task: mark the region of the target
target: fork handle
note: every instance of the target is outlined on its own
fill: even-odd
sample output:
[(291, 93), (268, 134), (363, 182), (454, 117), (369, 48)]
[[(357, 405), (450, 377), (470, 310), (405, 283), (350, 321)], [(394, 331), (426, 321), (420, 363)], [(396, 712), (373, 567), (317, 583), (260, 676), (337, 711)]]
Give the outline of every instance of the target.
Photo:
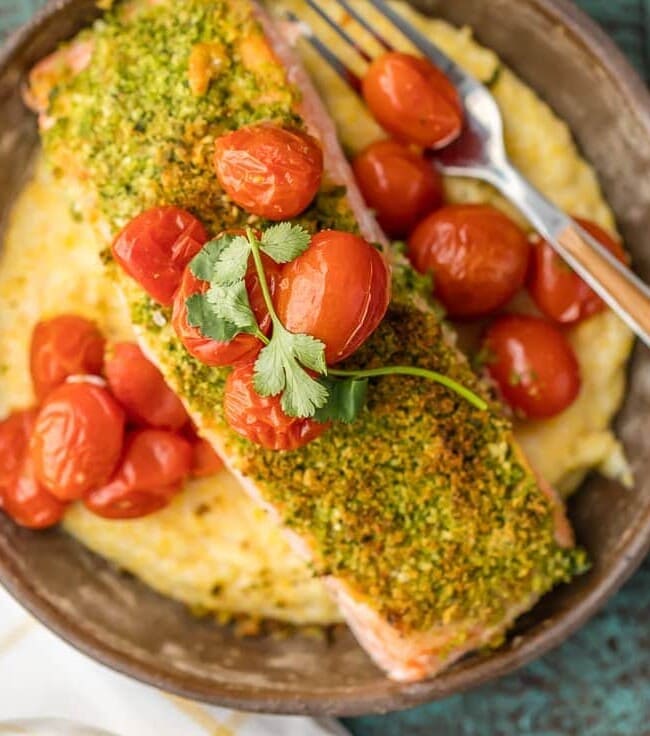
[(512, 166), (508, 165), (499, 168), (489, 180), (515, 205), (536, 229), (574, 270), (620, 317), (646, 345), (650, 348), (650, 288), (601, 244), (540, 192)]

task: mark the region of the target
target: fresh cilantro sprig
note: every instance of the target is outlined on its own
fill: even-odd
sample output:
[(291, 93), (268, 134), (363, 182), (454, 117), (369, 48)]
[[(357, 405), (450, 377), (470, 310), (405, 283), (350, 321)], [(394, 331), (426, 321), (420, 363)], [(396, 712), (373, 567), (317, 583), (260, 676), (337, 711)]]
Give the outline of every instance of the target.
[(488, 403), (472, 391), (456, 381), (443, 374), (430, 370), (414, 366), (388, 366), (376, 369), (346, 371), (333, 369), (329, 369), (329, 376), (358, 379), (366, 379), (400, 375), (426, 379), (444, 386), (462, 397), (476, 408), (483, 411), (488, 408)]
[(302, 227), (293, 225), (287, 221), (272, 226), (263, 232), (260, 242), (260, 249), (277, 263), (282, 264), (288, 263), (294, 260), (308, 249), (311, 239), (310, 234)]
[(262, 340), (266, 340), (258, 325), (250, 303), (244, 280), (248, 266), (248, 254), (244, 260), (240, 256), (241, 250), (250, 253), (247, 237), (225, 234), (219, 238), (208, 242), (191, 262), (190, 269), (196, 278), (210, 283), (210, 289), (205, 293), (195, 294), (189, 297), (186, 301), (188, 323), (192, 326), (198, 328), (204, 336), (219, 342), (229, 342), (241, 333), (251, 334)]
[[(311, 335), (293, 333), (286, 329), (276, 313), (265, 272), (262, 252), (279, 264), (290, 263), (309, 247), (310, 234), (302, 228), (286, 222), (269, 227), (259, 237), (250, 227), (244, 235), (227, 234), (208, 243), (192, 261), (190, 268), (197, 279), (211, 283), (207, 293), (191, 295), (187, 300), (188, 321), (205, 336), (221, 342), (228, 342), (241, 333), (254, 335), (264, 343), (254, 369), (254, 388), (261, 397), (281, 396), (281, 406), (288, 416), (313, 419), (323, 422), (330, 421), (353, 422), (366, 405), (369, 379), (388, 375), (403, 375), (423, 378), (437, 382), (456, 392), (477, 408), (483, 410), (487, 408), (486, 402), (470, 390), (444, 375), (418, 367), (392, 366), (369, 370), (347, 371), (327, 368), (325, 356), (325, 344)], [(269, 339), (261, 331), (249, 301), (245, 280), (251, 257), (255, 266), (265, 304), (272, 322), (272, 334)]]
[(298, 257), (309, 247), (310, 236), (307, 231), (288, 222), (284, 222), (270, 227), (264, 231), (259, 240), (252, 230), (247, 231), (247, 235), (225, 234), (207, 243), (191, 263), (191, 270), (197, 278), (218, 285), (227, 286), (240, 282), (245, 278), (254, 242), (258, 248), (278, 264), (288, 263)]
[(225, 234), (206, 244), (190, 265), (192, 273), (199, 279), (211, 283), (208, 293), (192, 295), (187, 301), (188, 321), (191, 326), (199, 328), (206, 337), (222, 342), (228, 342), (241, 333), (253, 334), (266, 343), (266, 339), (260, 330), (251, 307), (244, 280), (247, 272), (253, 242), (258, 243), (261, 250), (278, 263), (288, 263), (306, 250), (310, 241), (309, 232), (288, 223), (281, 223), (267, 229), (259, 240), (250, 232), (246, 235)]
[[(256, 335), (265, 345), (256, 363), (254, 378), (255, 390), (262, 396), (281, 396), (281, 406), (288, 416), (305, 418), (319, 415), (323, 420), (353, 421), (363, 406), (358, 390), (346, 390), (346, 384), (356, 387), (364, 382), (353, 379), (326, 381), (325, 344), (310, 335), (289, 333), (277, 316), (269, 289), (261, 253), (281, 264), (294, 260), (309, 247), (310, 234), (302, 228), (287, 222), (271, 226), (259, 237), (249, 228), (245, 236), (226, 234), (206, 244), (190, 265), (192, 273), (199, 279), (210, 283), (210, 288), (205, 294), (195, 294), (187, 299), (188, 322), (208, 338), (227, 343), (241, 333)], [(261, 332), (250, 304), (245, 281), (251, 255), (256, 268), (265, 303), (272, 320), (273, 330), (270, 340)], [(355, 396), (357, 401), (350, 401), (349, 396)]]
[(187, 319), (189, 325), (198, 328), (203, 336), (219, 342), (229, 342), (241, 332), (241, 329), (235, 324), (219, 316), (215, 311), (212, 305), (205, 294), (195, 294), (186, 299)]
[[(253, 232), (249, 230), (248, 237), (264, 300), (272, 321), (273, 331), (271, 339), (261, 352), (255, 364), (254, 381), (255, 390), (263, 397), (282, 395), (281, 404), (284, 411), (288, 416), (305, 418), (312, 417), (327, 404), (330, 395), (327, 388), (307, 371), (310, 370), (321, 375), (326, 374), (325, 343), (311, 336), (291, 333), (285, 328), (276, 313), (268, 285), (261, 256), (262, 250), (273, 257), (264, 247), (264, 235), (259, 242)], [(272, 250), (278, 257), (290, 259), (291, 251), (304, 251), (302, 242), (296, 237), (293, 246), (283, 246), (278, 238)], [(276, 226), (267, 232), (274, 231), (274, 236), (279, 235), (281, 226)], [(291, 233), (285, 228), (286, 235)]]
[(225, 234), (207, 243), (191, 262), (190, 267), (193, 274), (199, 279), (215, 284), (227, 285), (235, 283), (244, 279), (248, 266), (248, 258), (250, 251), (247, 237), (239, 235)]
[(254, 382), (255, 390), (262, 396), (275, 396), (282, 394), (281, 405), (286, 414), (293, 417), (311, 417), (328, 402), (328, 389), (308, 373), (308, 368), (319, 374), (326, 374), (325, 347), (321, 341), (307, 335), (290, 333), (278, 322), (274, 321), (272, 338), (268, 345), (262, 350), (255, 365)]

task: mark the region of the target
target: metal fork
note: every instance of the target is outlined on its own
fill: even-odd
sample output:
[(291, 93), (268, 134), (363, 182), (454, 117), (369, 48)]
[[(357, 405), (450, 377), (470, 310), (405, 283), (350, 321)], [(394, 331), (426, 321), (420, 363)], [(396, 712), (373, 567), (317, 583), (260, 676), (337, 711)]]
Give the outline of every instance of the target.
[[(443, 173), (452, 176), (476, 178), (490, 183), (515, 205), (537, 231), (558, 253), (601, 297), (640, 338), (650, 348), (650, 288), (595, 239), (533, 186), (509, 161), (505, 148), (501, 113), (492, 95), (484, 85), (466, 72), (398, 13), (384, 0), (368, 0), (369, 4), (395, 26), (425, 56), (444, 72), (457, 88), (465, 108), (465, 129), (458, 140), (436, 154), (436, 162)], [(316, 50), (358, 94), (361, 86), (360, 80), (310, 28), (301, 22), (303, 34)], [(367, 62), (373, 59), (350, 34), (332, 18), (317, 0), (306, 0), (307, 4), (350, 46)], [(333, 0), (387, 51), (394, 50), (349, 0)], [(290, 20), (299, 21), (294, 15), (288, 14)]]

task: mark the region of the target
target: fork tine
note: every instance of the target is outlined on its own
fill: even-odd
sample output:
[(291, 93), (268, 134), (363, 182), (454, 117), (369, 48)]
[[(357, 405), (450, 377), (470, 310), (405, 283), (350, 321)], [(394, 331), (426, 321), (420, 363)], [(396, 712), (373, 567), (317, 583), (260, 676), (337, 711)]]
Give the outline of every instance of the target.
[(322, 42), (313, 32), (309, 26), (302, 21), (292, 12), (286, 12), (285, 15), (288, 20), (298, 25), (303, 31), (302, 35), (312, 46), (316, 51), (355, 92), (360, 95), (362, 87), (362, 82), (359, 76), (357, 75)]
[[(442, 72), (446, 74), (459, 90), (461, 94), (474, 88), (481, 83), (468, 74), (423, 34), (415, 28), (410, 23), (389, 6), (385, 0), (368, 0), (374, 9), (399, 29), (403, 35), (407, 38), (426, 56), (439, 67)], [(347, 0), (337, 0), (342, 4), (347, 5)]]
[(392, 51), (394, 50), (393, 46), (386, 41), (358, 11), (353, 8), (347, 0), (335, 0), (346, 12), (351, 17), (383, 47), (387, 51)]
[(305, 0), (307, 5), (313, 9), (344, 41), (348, 44), (367, 62), (371, 62), (372, 58), (344, 29), (341, 25), (336, 23), (320, 6), (316, 0)]

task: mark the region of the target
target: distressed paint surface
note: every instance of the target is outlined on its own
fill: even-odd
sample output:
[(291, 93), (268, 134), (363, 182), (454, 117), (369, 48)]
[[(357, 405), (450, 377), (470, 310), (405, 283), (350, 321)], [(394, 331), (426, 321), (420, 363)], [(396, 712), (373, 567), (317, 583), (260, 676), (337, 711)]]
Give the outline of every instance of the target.
[(32, 13), (33, 13), (46, 3), (42, 0), (0, 0), (0, 38), (28, 19)]
[(397, 714), (351, 720), (346, 724), (356, 736), (650, 736), (650, 561), (642, 569), (604, 611), (560, 648), (524, 669), (495, 683), (444, 701)]
[[(346, 724), (356, 736), (650, 736), (650, 565), (650, 560), (603, 612), (559, 649), (528, 667), (493, 684), (453, 698), (399, 714), (348, 720)], [(639, 71), (650, 80), (650, 0), (579, 0), (579, 4), (601, 22), (624, 48)], [(0, 37), (21, 22), (43, 4), (42, 0), (0, 0)]]

